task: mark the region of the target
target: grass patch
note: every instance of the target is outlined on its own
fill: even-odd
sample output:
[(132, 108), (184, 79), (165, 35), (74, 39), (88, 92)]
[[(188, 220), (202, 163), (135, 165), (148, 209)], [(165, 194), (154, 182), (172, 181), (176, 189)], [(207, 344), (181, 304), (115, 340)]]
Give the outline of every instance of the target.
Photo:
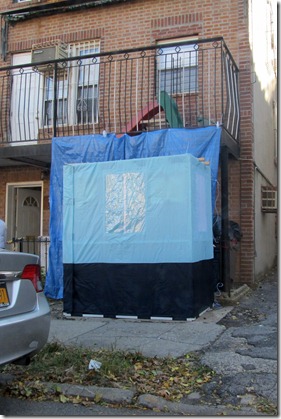
[(258, 411), (265, 415), (276, 416), (278, 415), (278, 410), (277, 405), (263, 398), (258, 401), (257, 408)]
[[(161, 396), (169, 400), (179, 400), (185, 395), (196, 390), (212, 379), (214, 372), (200, 364), (194, 354), (179, 359), (169, 358), (147, 358), (139, 353), (130, 353), (114, 350), (101, 350), (95, 351), (79, 347), (67, 347), (58, 343), (48, 343), (33, 359), (28, 367), (12, 365), (2, 366), (2, 372), (8, 372), (16, 376), (14, 391), (16, 383), (42, 382), (65, 383), (87, 385), (96, 385), (108, 387), (133, 388), (138, 395), (148, 393)], [(95, 360), (102, 364), (99, 370), (88, 369), (90, 360)], [(21, 397), (24, 393), (21, 385)], [(9, 388), (14, 388), (10, 384)]]

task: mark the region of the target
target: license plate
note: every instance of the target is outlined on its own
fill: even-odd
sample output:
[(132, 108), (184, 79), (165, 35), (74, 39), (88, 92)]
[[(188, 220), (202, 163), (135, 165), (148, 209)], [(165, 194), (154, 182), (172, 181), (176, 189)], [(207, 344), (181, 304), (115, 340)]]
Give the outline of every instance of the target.
[(1, 284), (0, 282), (0, 307), (4, 307), (9, 306), (9, 300), (7, 291), (6, 286), (6, 284), (2, 282)]

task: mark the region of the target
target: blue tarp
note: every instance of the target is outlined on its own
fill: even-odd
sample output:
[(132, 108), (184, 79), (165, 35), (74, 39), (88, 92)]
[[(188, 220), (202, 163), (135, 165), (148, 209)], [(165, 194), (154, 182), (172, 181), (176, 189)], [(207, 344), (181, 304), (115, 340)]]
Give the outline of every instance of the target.
[(63, 231), (63, 168), (65, 164), (97, 162), (174, 155), (189, 153), (196, 157), (203, 157), (210, 162), (212, 185), (212, 206), (214, 211), (215, 202), (221, 132), (221, 128), (217, 127), (204, 127), (206, 128), (190, 129), (183, 128), (162, 130), (145, 133), (135, 136), (124, 135), (118, 139), (114, 134), (109, 134), (105, 137), (101, 135), (95, 135), (53, 138), (52, 145), (52, 165), (50, 181), (50, 236), (49, 265), (46, 280), (45, 293), (48, 297), (58, 299), (63, 298), (63, 260), (62, 253)]

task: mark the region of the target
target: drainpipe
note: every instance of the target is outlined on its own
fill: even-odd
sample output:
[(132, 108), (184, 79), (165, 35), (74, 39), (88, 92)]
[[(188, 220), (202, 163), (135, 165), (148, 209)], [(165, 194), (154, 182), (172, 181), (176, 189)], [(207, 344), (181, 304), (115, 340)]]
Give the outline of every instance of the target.
[(230, 260), (229, 237), (229, 224), (228, 191), (228, 159), (229, 155), (228, 150), (226, 146), (222, 146), (221, 149), (221, 209), (222, 227), (221, 225), (222, 233), (222, 238), (221, 242), (222, 246), (222, 281), (224, 285), (224, 290), (230, 297), (230, 289), (231, 285), (230, 282)]
[(8, 22), (5, 17), (4, 19), (1, 15), (1, 56), (3, 59), (3, 61), (6, 61), (7, 50), (8, 36)]
[(58, 68), (58, 63), (55, 63), (54, 74), (54, 83), (53, 102), (53, 137), (56, 137), (57, 115), (57, 86), (58, 78), (57, 80)]

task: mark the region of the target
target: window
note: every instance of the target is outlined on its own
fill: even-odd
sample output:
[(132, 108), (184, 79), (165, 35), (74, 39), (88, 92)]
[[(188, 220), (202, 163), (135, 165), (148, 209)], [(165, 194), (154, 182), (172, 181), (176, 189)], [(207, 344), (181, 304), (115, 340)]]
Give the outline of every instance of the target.
[[(161, 48), (161, 44), (159, 44), (159, 54), (157, 58), (157, 91), (165, 91), (169, 94), (184, 93), (192, 93), (198, 91), (198, 54), (195, 44), (190, 44)], [(171, 43), (180, 42), (184, 42), (182, 38), (177, 40), (172, 40)], [(167, 43), (168, 41), (162, 43)]]
[(262, 200), (262, 205), (261, 203), (262, 208), (262, 212), (277, 212), (277, 191), (272, 187), (270, 187), (262, 186), (261, 190)]
[[(57, 84), (57, 122), (59, 125), (66, 124), (67, 120), (67, 96), (68, 98), (67, 89), (68, 85), (67, 84), (66, 74), (65, 77), (59, 76)], [(44, 121), (44, 125), (49, 126), (52, 124), (53, 116), (54, 94), (54, 82), (52, 77), (45, 77), (45, 98)]]
[[(68, 46), (68, 56), (77, 57), (81, 56), (80, 60), (70, 62), (65, 69), (59, 70), (56, 89), (57, 93), (57, 125), (84, 124), (90, 124), (98, 122), (98, 93), (99, 71), (99, 57), (95, 58), (83, 58), (83, 56), (98, 53), (100, 52), (100, 46), (99, 41), (92, 41), (80, 44), (73, 44)], [(54, 85), (53, 74), (46, 74), (45, 78), (44, 99), (44, 125), (48, 126), (52, 125), (53, 117), (54, 93)]]
[(26, 197), (23, 203), (23, 206), (28, 207), (39, 207), (38, 201), (32, 196), (27, 196), (29, 197)]
[(139, 233), (144, 230), (146, 202), (145, 201), (145, 183), (143, 173), (131, 172), (126, 173), (112, 174), (106, 175), (106, 233), (120, 233), (124, 234), (129, 233)]
[[(98, 116), (98, 90), (99, 68), (99, 58), (93, 61), (89, 58), (82, 60), (78, 68), (77, 99), (76, 105), (77, 123), (90, 123), (97, 122)], [(80, 47), (76, 53), (78, 52), (81, 57), (91, 54), (99, 53), (99, 44), (93, 43), (87, 47)]]

